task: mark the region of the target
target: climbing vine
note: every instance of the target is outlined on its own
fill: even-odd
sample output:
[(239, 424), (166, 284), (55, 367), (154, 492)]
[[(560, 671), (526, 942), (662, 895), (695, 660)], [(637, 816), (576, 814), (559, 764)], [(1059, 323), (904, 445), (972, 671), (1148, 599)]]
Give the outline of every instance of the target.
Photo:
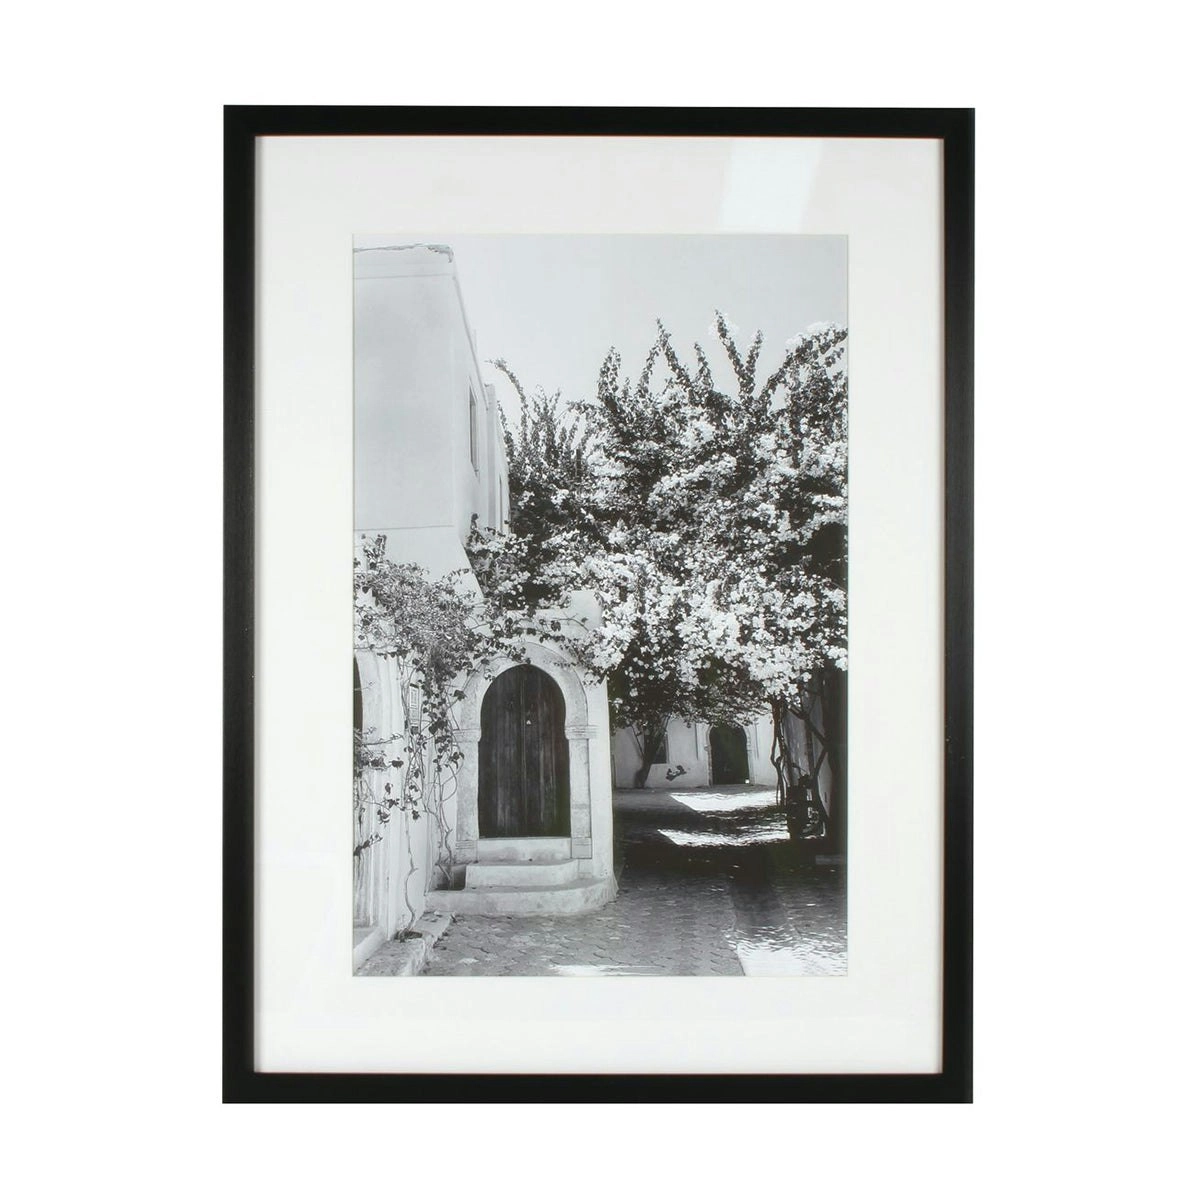
[[(355, 645), (397, 665), (405, 731), (388, 739), (376, 738), (374, 730), (356, 731), (354, 753), (355, 867), (383, 837), (377, 828), (368, 832), (367, 814), (373, 814), (381, 827), (400, 814), (415, 822), (429, 818), (436, 830), (435, 866), (445, 887), (451, 882), (452, 827), (445, 812), (457, 789), (457, 774), (463, 757), (457, 739), (456, 704), (464, 698), (462, 684), (471, 673), (485, 670), (492, 660), (523, 661), (518, 640), (525, 625), (487, 601), (472, 587), (467, 569), (433, 581), (417, 563), (398, 563), (388, 557), (385, 535), (362, 539), (355, 561)], [(404, 838), (409, 864), (402, 892), (412, 920), (417, 914), (407, 889), (416, 870), (411, 836)], [(382, 777), (396, 771), (398, 783)]]

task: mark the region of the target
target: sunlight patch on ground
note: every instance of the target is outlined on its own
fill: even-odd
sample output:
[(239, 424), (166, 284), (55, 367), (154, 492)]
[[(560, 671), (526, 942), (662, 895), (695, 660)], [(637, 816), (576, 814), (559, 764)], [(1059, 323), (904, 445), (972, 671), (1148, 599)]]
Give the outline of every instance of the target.
[(785, 842), (790, 839), (785, 826), (781, 822), (780, 826), (746, 830), (730, 833), (722, 833), (660, 829), (657, 832), (679, 847), (711, 847), (742, 846), (771, 843)]
[(760, 790), (727, 792), (711, 790), (681, 791), (668, 793), (672, 799), (692, 810), (699, 813), (731, 812), (744, 809), (773, 807), (775, 803), (775, 792), (773, 788), (765, 788)]
[(801, 975), (810, 976), (843, 976), (847, 974), (845, 952), (815, 952), (810, 948), (781, 946), (752, 942), (740, 942), (736, 947), (736, 952), (745, 976), (760, 977)]

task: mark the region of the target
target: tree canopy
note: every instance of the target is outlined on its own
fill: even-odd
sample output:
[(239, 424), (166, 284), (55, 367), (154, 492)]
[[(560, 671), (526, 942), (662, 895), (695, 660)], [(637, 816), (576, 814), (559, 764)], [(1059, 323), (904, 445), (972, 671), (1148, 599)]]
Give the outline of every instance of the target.
[(761, 333), (741, 352), (729, 323), (718, 313), (712, 330), (724, 353), (716, 368), (698, 343), (692, 365), (685, 364), (661, 323), (636, 380), (623, 375), (620, 355), (611, 350), (601, 366), (595, 395), (564, 406), (558, 395), (528, 394), (506, 364), (498, 364), (517, 390), (521, 415), (515, 429), (506, 426), (512, 514), (509, 531), (477, 531), (470, 548), (480, 582), (498, 603), (530, 612), (562, 602), (573, 588), (594, 591), (602, 601), (603, 618), (595, 628), (572, 631), (572, 650), (593, 674), (607, 679), (614, 723), (639, 731), (647, 770), (668, 718), (743, 723), (766, 709), (776, 716), (777, 743), (788, 757), (785, 716), (805, 713), (814, 679), (846, 667), (846, 330), (830, 325), (815, 327), (791, 340), (778, 366), (760, 382)]

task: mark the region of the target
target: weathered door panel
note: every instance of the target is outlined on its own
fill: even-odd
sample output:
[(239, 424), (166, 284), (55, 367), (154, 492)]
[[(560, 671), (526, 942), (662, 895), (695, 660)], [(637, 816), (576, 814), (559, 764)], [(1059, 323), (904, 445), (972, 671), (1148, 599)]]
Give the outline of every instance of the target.
[(508, 669), (494, 680), (484, 698), (481, 716), (479, 799), (479, 828), (481, 837), (569, 837), (569, 770), (565, 728), (565, 706), (559, 688), (548, 675), (534, 667), (523, 665)]

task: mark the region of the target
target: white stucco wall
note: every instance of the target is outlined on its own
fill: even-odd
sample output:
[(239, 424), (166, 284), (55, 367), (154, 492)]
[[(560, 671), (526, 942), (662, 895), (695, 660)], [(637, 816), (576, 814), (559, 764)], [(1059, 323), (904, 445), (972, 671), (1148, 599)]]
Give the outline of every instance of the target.
[[(355, 535), (386, 533), (389, 555), (397, 561), (416, 561), (436, 576), (468, 565), (462, 547), (474, 513), (485, 526), (500, 527), (507, 515), (502, 508), (506, 462), (496, 402), (492, 390), (484, 385), (450, 253), (424, 246), (355, 250), (354, 261)], [(477, 462), (471, 462), (470, 395), (476, 404)]]
[[(354, 255), (355, 538), (385, 534), (389, 556), (396, 562), (417, 562), (433, 579), (469, 566), (464, 547), (474, 515), (483, 527), (502, 528), (508, 519), (507, 463), (495, 394), (483, 381), (451, 254), (442, 247), (409, 246), (358, 250)], [(564, 694), (571, 769), (571, 851), (582, 879), (613, 879), (612, 813), (607, 692), (604, 684), (587, 683), (564, 651), (532, 641), (526, 646), (530, 660), (553, 676)], [(440, 831), (434, 819), (417, 821), (397, 809), (385, 824), (370, 813), (355, 826), (356, 843), (377, 831), (382, 839), (361, 854), (355, 870), (356, 962), (370, 951), (373, 939), (393, 937), (423, 913), (429, 892), (449, 882), (439, 876)], [(473, 862), (479, 837), (477, 816), (479, 705), (488, 681), (505, 663), (461, 682), (468, 696), (460, 706), (459, 742), (465, 756), (456, 777), (456, 793), (443, 810), (450, 855), (460, 864)], [(361, 651), (356, 656), (362, 685), (364, 725), (377, 741), (405, 732), (400, 675), (395, 663)], [(595, 598), (580, 594), (561, 615), (566, 622), (600, 616)], [(386, 782), (399, 794), (401, 772), (386, 770), (371, 779), (381, 795)], [(475, 422), (475, 451), (472, 456), (472, 414)]]
[[(708, 786), (712, 780), (708, 723), (689, 724), (675, 717), (669, 724), (667, 731), (667, 762), (652, 765), (646, 787), (680, 789)], [(770, 761), (772, 725), (770, 716), (765, 714), (744, 728), (747, 741), (747, 757), (751, 783), (772, 786), (777, 779)], [(634, 788), (636, 774), (642, 763), (633, 732), (625, 728), (614, 730), (611, 739), (611, 761), (615, 787)], [(685, 767), (685, 773), (672, 780), (666, 780), (666, 771), (679, 766)]]
[[(427, 892), (439, 882), (436, 866), (442, 833), (435, 818), (424, 812), (418, 821), (396, 808), (387, 822), (379, 822), (374, 807), (370, 806), (356, 816), (353, 834), (355, 844), (378, 832), (381, 840), (363, 851), (354, 863), (354, 921), (359, 929), (376, 929), (384, 940), (409, 927), (424, 912)], [(358, 650), (355, 655), (361, 689), (364, 737), (369, 741), (385, 743), (385, 755), (406, 759), (405, 740), (406, 729), (401, 676), (394, 659), (383, 659), (368, 651)], [(396, 796), (402, 794), (405, 771), (389, 768), (368, 774), (368, 781), (376, 798), (381, 798), (388, 782)], [(448, 801), (443, 808), (443, 821), (449, 823), (448, 840), (453, 845), (454, 804)]]

